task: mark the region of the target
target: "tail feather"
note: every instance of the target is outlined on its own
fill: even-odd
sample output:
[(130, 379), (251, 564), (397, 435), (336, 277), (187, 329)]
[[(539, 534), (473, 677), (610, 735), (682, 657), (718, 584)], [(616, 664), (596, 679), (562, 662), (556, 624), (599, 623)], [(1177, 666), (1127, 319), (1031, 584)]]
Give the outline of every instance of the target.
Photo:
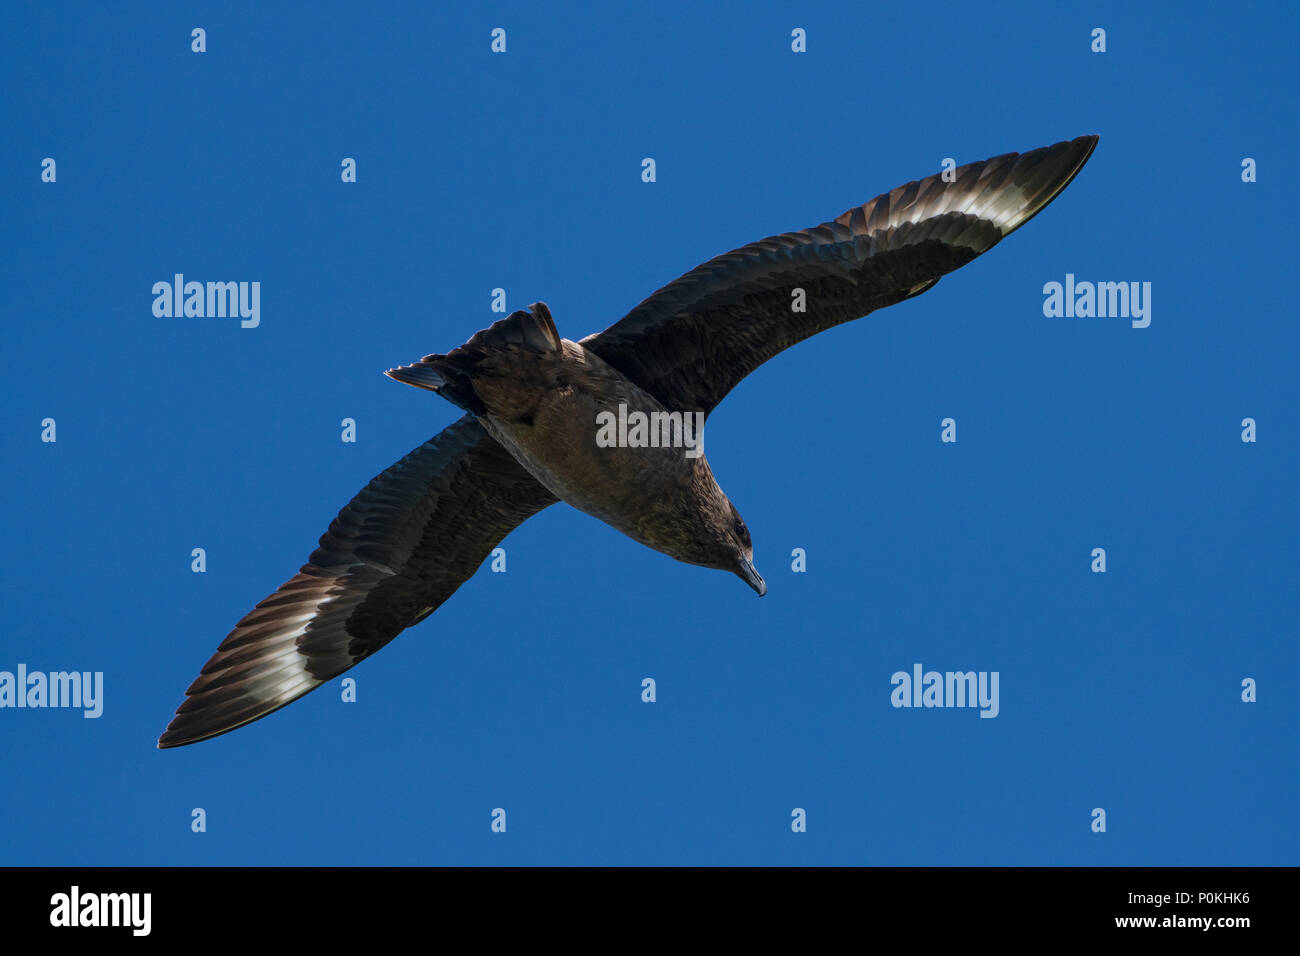
[(397, 381), (434, 391), (474, 415), (483, 415), (487, 410), (473, 388), (473, 371), (478, 364), (494, 354), (521, 348), (543, 354), (562, 349), (561, 339), (546, 304), (539, 302), (530, 305), (528, 311), (517, 311), (475, 334), (468, 342), (446, 354), (429, 354), (416, 363), (387, 370), (384, 374)]
[(439, 390), (447, 384), (447, 379), (433, 366), (420, 363), (393, 368), (386, 371), (385, 375), (393, 379), (410, 385), (435, 391)]

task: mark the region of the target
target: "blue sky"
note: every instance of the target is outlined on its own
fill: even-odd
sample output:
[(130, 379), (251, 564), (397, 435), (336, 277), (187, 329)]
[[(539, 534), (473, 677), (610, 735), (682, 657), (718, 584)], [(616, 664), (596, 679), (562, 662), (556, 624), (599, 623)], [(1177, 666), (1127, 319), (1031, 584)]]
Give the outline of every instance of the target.
[[(320, 4), (309, 14), (233, 4), (41, 5), (14, 12), (3, 43), (4, 400), (1, 669), (103, 671), (104, 713), (0, 708), (0, 864), (1294, 864), (1298, 862), (1297, 466), (1294, 184), (1297, 16), (1293, 4), (1164, 13), (1121, 5), (1010, 4), (975, 18), (966, 4), (932, 4), (925, 15), (875, 4), (649, 4), (620, 8)], [(711, 256), (772, 233), (814, 225), (954, 159), (960, 163), (1100, 133), (1092, 161), (1053, 205), (1016, 235), (919, 298), (815, 337), (751, 374), (708, 421), (708, 459), (750, 527), (770, 593), (761, 601), (735, 577), (673, 562), (563, 504), (544, 511), (506, 539), (507, 573), (482, 569), (433, 616), (354, 669), (358, 701), (344, 704), (336, 680), (266, 720), (200, 745), (160, 753), (154, 744), (194, 675), (237, 619), (299, 568), (337, 511), (372, 476), (460, 416), (448, 402), (384, 378), (381, 370), (456, 346), (493, 321), (491, 289), (505, 288), (510, 309), (543, 299), (569, 339), (605, 328), (652, 291)], [(151, 286), (180, 272), (193, 279), (260, 281), (261, 323), (153, 316)], [(890, 676), (913, 667), (999, 672), (1000, 711), (892, 708)], [(1152, 283), (1152, 324), (1043, 316), (1044, 283), (1078, 279)], [(940, 443), (942, 418), (957, 420), (958, 442)], [(357, 159), (357, 183), (340, 182), (342, 158)], [(191, 28), (206, 29), (207, 53), (191, 53)], [(489, 52), (492, 28), (506, 29), (506, 53)], [(1258, 182), (1242, 183), (1242, 158), (1257, 160)], [(1107, 52), (1090, 51), (1092, 28), (1107, 30)], [(191, 572), (192, 548), (206, 549), (207, 573)], [(807, 30), (807, 53), (790, 51), (793, 28)], [(357, 421), (357, 443), (339, 440), (344, 417)], [(807, 833), (791, 832), (792, 809), (807, 810)], [(42, 158), (56, 159), (57, 182), (41, 182)], [(656, 159), (657, 182), (641, 182), (642, 158)], [(641, 702), (642, 678), (657, 681), (657, 702)], [(42, 419), (56, 420), (57, 443), (41, 442)], [(1106, 548), (1107, 572), (1089, 570), (1095, 547)], [(507, 833), (489, 829), (496, 807), (507, 810)], [(807, 572), (791, 571), (792, 549), (806, 549)]]

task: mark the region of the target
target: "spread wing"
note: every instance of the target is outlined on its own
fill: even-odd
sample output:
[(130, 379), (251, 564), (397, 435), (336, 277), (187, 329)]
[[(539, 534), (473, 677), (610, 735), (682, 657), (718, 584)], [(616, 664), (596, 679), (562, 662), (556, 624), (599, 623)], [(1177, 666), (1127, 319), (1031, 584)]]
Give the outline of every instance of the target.
[(533, 514), (558, 500), (532, 477), (468, 414), (373, 479), (334, 519), (306, 566), (241, 620), (204, 667), (158, 743), (160, 749), (189, 744), (225, 733), (281, 708), (380, 649), (404, 629), (424, 619), (470, 577), (499, 540)]
[[(818, 332), (911, 297), (933, 286), (941, 276), (969, 262), (1036, 215), (1068, 185), (1092, 153), (1099, 137), (1087, 136), (1020, 154), (1012, 153), (957, 168), (947, 182), (941, 173), (898, 187), (817, 227), (767, 238), (711, 259), (650, 296), (613, 326), (581, 342), (672, 410), (710, 412), (740, 380), (777, 353)], [(795, 311), (795, 289), (804, 289), (805, 312)]]

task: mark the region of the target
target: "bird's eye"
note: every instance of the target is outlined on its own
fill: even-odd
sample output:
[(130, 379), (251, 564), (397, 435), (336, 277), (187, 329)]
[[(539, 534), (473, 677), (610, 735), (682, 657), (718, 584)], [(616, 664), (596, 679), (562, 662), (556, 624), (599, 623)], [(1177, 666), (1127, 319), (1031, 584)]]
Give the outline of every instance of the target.
[(745, 524), (741, 519), (737, 518), (734, 523), (734, 532), (739, 538), (744, 539), (747, 535), (747, 530)]

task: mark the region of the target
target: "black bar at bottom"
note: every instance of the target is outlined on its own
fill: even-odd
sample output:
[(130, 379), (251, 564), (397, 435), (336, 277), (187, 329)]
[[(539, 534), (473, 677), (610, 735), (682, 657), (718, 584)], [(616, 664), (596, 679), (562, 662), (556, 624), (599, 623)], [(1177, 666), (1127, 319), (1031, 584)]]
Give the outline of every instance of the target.
[(981, 940), (1099, 936), (1180, 942), (1200, 937), (1230, 944), (1261, 932), (1286, 933), (1289, 920), (1284, 913), (1296, 882), (1294, 869), (1211, 868), (769, 869), (591, 869), (173, 868), (59, 868), (0, 868), (0, 920), (7, 942), (31, 936), (77, 936), (79, 941), (150, 939), (209, 944), (264, 939), (263, 933), (295, 946), (317, 941), (334, 945), (351, 938), (374, 943), (396, 933), (426, 934), (470, 927), (484, 940), (516, 928), (543, 942), (560, 930), (571, 940), (597, 934), (612, 946), (618, 939), (682, 940), (677, 930), (746, 936), (784, 930), (806, 934), (809, 942), (842, 927), (863, 942), (900, 932), (928, 943), (945, 938)]

